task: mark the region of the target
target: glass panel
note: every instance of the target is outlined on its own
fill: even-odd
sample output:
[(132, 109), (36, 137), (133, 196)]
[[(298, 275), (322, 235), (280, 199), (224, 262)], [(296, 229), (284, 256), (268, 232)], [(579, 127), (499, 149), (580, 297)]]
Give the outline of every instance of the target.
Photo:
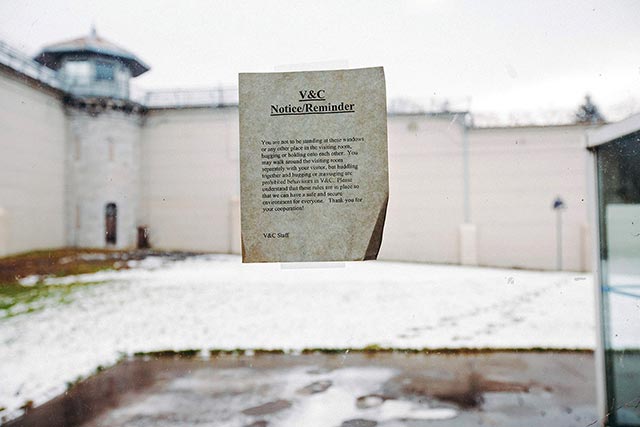
[(106, 62), (100, 61), (96, 61), (96, 80), (114, 80), (114, 68), (113, 64)]
[(64, 76), (68, 83), (73, 84), (89, 84), (91, 77), (91, 64), (86, 61), (67, 61), (64, 66)]
[(640, 142), (640, 132), (630, 136), (605, 145), (598, 149), (598, 172), (600, 208), (603, 319), (608, 402), (611, 426), (640, 426)]

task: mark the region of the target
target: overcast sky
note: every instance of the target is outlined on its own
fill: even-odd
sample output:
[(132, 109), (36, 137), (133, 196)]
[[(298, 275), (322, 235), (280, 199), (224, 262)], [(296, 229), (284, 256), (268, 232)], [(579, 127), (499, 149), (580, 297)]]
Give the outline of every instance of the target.
[(347, 64), (349, 68), (383, 65), (386, 69), (388, 98), (408, 98), (429, 106), (431, 98), (451, 98), (454, 104), (470, 98), (473, 111), (493, 111), (575, 109), (587, 91), (609, 115), (640, 108), (640, 1), (545, 0), (499, 1), (454, 0), (396, 1), (235, 1), (121, 0), (99, 1), (77, 0), (1, 0), (0, 5), (0, 37), (32, 55), (47, 44), (87, 34), (94, 22), (100, 35), (134, 52), (152, 67), (151, 71), (135, 80), (135, 84), (143, 89), (208, 87), (220, 84), (236, 86), (238, 71), (269, 71), (286, 64), (322, 63)]

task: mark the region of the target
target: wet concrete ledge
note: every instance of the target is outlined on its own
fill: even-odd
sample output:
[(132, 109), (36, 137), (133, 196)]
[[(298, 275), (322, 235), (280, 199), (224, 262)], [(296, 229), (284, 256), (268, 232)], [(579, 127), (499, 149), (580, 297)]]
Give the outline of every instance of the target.
[(61, 427), (77, 426), (91, 419), (106, 410), (117, 406), (122, 396), (129, 392), (141, 390), (154, 383), (156, 371), (159, 367), (157, 364), (135, 359), (121, 362), (71, 386), (65, 393), (39, 406), (31, 408), (27, 404), (23, 415), (2, 425), (4, 427), (36, 427), (40, 426)]
[[(210, 358), (202, 358), (200, 352), (188, 350), (181, 352), (167, 351), (136, 355), (75, 384), (65, 393), (39, 406), (25, 409), (24, 415), (1, 425), (5, 427), (27, 427), (38, 426), (65, 427), (80, 426), (105, 413), (126, 403), (153, 386), (201, 369), (224, 369), (249, 368), (258, 370), (281, 369), (303, 365), (316, 365), (334, 369), (351, 366), (371, 366), (400, 368), (409, 371), (419, 372), (423, 369), (435, 369), (460, 373), (456, 381), (460, 383), (475, 383), (483, 372), (499, 367), (502, 374), (509, 372), (513, 377), (513, 382), (500, 385), (490, 381), (486, 382), (489, 391), (494, 391), (503, 386), (509, 391), (527, 391), (520, 388), (533, 378), (538, 386), (552, 388), (546, 381), (546, 370), (557, 381), (558, 368), (586, 379), (586, 383), (574, 387), (594, 386), (591, 394), (595, 395), (592, 351), (578, 350), (563, 350), (551, 351), (539, 349), (528, 351), (512, 351), (483, 349), (443, 350), (418, 350), (366, 349), (354, 350), (310, 349), (296, 355), (277, 351), (212, 351)], [(460, 395), (459, 405), (473, 405), (476, 397), (466, 395), (467, 391), (462, 389)]]

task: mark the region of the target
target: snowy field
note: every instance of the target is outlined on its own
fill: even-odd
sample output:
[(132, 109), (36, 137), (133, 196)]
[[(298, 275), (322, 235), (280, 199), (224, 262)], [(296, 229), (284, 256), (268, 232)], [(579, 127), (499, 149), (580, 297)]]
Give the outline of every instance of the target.
[(406, 263), (372, 262), (339, 264), (336, 268), (282, 268), (279, 264), (241, 265), (239, 257), (211, 255), (176, 261), (156, 257), (133, 263), (131, 269), (46, 280), (47, 284), (98, 283), (74, 288), (62, 301), (46, 299), (16, 315), (0, 312), (0, 408), (0, 416), (16, 416), (19, 407), (31, 399), (37, 405), (63, 392), (69, 382), (92, 374), (98, 366), (112, 366), (123, 354), (170, 349), (282, 349), (295, 351), (307, 348), (359, 348), (371, 345), (401, 348), (593, 348), (595, 344), (593, 286), (590, 274), (537, 272)]

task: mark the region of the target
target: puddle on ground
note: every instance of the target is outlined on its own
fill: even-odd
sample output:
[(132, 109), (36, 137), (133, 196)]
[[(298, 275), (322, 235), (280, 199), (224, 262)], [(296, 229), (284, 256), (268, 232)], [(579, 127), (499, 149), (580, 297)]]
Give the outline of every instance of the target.
[(243, 414), (253, 416), (261, 416), (275, 413), (289, 408), (292, 406), (291, 402), (287, 400), (282, 399), (275, 401), (269, 402), (258, 406), (246, 409), (242, 411)]
[(325, 380), (321, 381), (314, 382), (298, 390), (297, 393), (303, 395), (309, 395), (314, 394), (321, 393), (325, 391), (334, 383), (330, 380)]
[(481, 407), (484, 401), (484, 393), (528, 393), (532, 387), (536, 388), (537, 384), (500, 381), (484, 377), (477, 373), (460, 373), (456, 379), (442, 378), (436, 375), (431, 376), (403, 374), (392, 379), (384, 385), (385, 395), (389, 397), (416, 399), (420, 401), (437, 401), (450, 403), (464, 409), (471, 409)]
[(343, 422), (340, 427), (374, 427), (378, 425), (377, 421), (365, 419), (351, 419)]
[[(398, 371), (382, 368), (367, 367), (369, 368), (346, 368), (333, 370), (320, 380), (309, 383), (302, 387), (296, 389), (296, 397), (292, 399), (292, 407), (285, 412), (276, 415), (272, 424), (279, 427), (291, 427), (300, 425), (300, 420), (304, 419), (304, 427), (365, 427), (386, 426), (390, 423), (399, 423), (404, 426), (412, 425), (418, 427), (420, 422), (455, 418), (458, 414), (457, 408), (449, 404), (445, 405), (432, 399), (423, 399), (419, 401), (410, 394), (387, 395), (384, 391), (385, 385), (398, 377)], [(300, 382), (303, 378), (290, 378), (295, 382)], [(302, 375), (310, 379), (308, 370)]]

